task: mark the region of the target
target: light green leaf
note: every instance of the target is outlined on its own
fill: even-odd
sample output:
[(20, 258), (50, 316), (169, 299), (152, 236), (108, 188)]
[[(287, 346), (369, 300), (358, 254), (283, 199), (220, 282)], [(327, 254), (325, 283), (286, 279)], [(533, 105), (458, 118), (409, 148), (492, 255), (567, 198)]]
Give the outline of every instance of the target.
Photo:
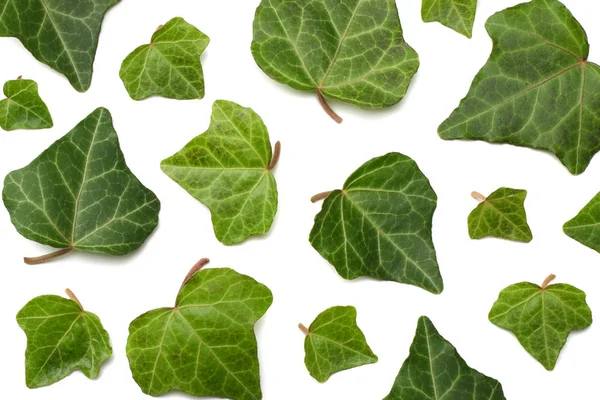
[(421, 287), (433, 293), (442, 293), (443, 286), (432, 238), (432, 217), (437, 204), (437, 197), (429, 182), (412, 159), (399, 153), (391, 153), (369, 160), (348, 178), (342, 190), (337, 190), (312, 197), (314, 201), (326, 197), (321, 211), (316, 217), (309, 239), (313, 247), (336, 268), (337, 272), (345, 279), (353, 279), (363, 276), (406, 283)]
[(327, 105), (324, 98), (335, 99), (367, 109), (387, 107), (397, 103), (405, 96), (409, 83), (419, 67), (418, 55), (404, 40), (395, 0), (358, 0), (336, 1), (314, 0), (263, 0), (256, 12), (254, 23), (254, 39), (252, 45), (252, 53), (259, 67), (273, 79), (299, 90), (315, 92), (328, 114), (338, 122), (342, 121)]
[(424, 22), (428, 22), (437, 21), (444, 25), (471, 39), (477, 4), (477, 0), (423, 0), (421, 14)]
[(89, 88), (91, 82), (93, 67), (102, 21), (107, 10), (119, 1), (117, 0), (0, 0), (0, 36), (18, 38), (35, 58), (67, 77), (72, 86), (77, 90), (83, 92)]
[(486, 23), (487, 30), (493, 40), (493, 49), (489, 60), (476, 76), (469, 92), (449, 118), (440, 125), (439, 134), (444, 139), (451, 140), (458, 139), (481, 140), (493, 143), (503, 143), (543, 150), (555, 154), (571, 173), (580, 174), (585, 170), (593, 157), (600, 149), (600, 110), (597, 106), (600, 102), (600, 66), (588, 61), (589, 46), (585, 32), (566, 7), (556, 0), (533, 0), (495, 14)]
[(161, 168), (165, 173), (210, 209), (215, 233), (218, 240), (227, 245), (239, 243), (251, 235), (264, 234), (270, 229), (277, 209), (278, 197), (276, 183), (271, 171), (279, 158), (279, 146), (277, 142), (273, 155), (267, 129), (262, 120), (252, 109), (242, 107), (235, 103), (226, 101), (216, 101), (213, 106), (210, 126), (206, 132), (196, 137), (174, 155), (162, 161)]
[(7, 81), (4, 86), (4, 93), (7, 98), (0, 101), (0, 127), (5, 130), (24, 129), (41, 129), (53, 127), (53, 122), (48, 109), (46, 105), (39, 96), (37, 83), (32, 80), (24, 80), (19, 78), (16, 80)]
[(26, 383), (29, 388), (35, 388), (50, 385), (66, 377), (76, 370), (81, 370), (86, 377), (93, 379), (98, 376), (101, 364), (112, 356), (112, 349), (109, 342), (109, 335), (104, 329), (99, 319), (95, 314), (85, 311), (71, 291), (67, 288), (67, 293), (72, 300), (53, 295), (46, 295), (37, 297), (28, 302), (19, 312), (16, 320), (27, 336), (26, 365)]
[(254, 333), (254, 325), (265, 313), (272, 303), (272, 295), (270, 289), (251, 278), (227, 268), (198, 270), (207, 263), (208, 259), (203, 259), (190, 271), (177, 297), (175, 307), (152, 310), (139, 316), (130, 325), (127, 346), (127, 355), (134, 378), (144, 393), (157, 397), (172, 390), (179, 390), (196, 397), (208, 396), (238, 400), (262, 399), (256, 339)]
[(514, 284), (501, 291), (498, 299), (494, 304), (489, 314), (489, 320), (496, 325), (513, 332), (523, 347), (548, 370), (553, 370), (561, 350), (565, 344), (571, 331), (584, 329), (590, 326), (592, 322), (592, 316), (591, 311), (586, 302), (586, 296), (584, 292), (568, 284), (558, 284), (548, 285), (556, 276), (550, 275), (541, 286), (525, 282)]
[(357, 313), (355, 308), (351, 306), (344, 307), (336, 305), (320, 313), (308, 329), (300, 323), (300, 328), (306, 335), (304, 346), (305, 350), (305, 363), (310, 375), (320, 382), (325, 382), (334, 373), (367, 364), (377, 363), (378, 359), (367, 344), (366, 339), (356, 322)]
[(524, 242), (530, 242), (533, 238), (532, 234), (527, 222), (524, 204), (527, 194), (525, 190), (512, 189), (508, 188), (500, 188), (494, 192), (487, 198), (477, 192), (473, 192), (473, 197), (482, 201), (471, 213), (468, 218), (469, 235), (473, 239), (479, 239), (490, 236), (500, 238)]
[(564, 224), (563, 229), (565, 234), (586, 246), (600, 252), (600, 231), (597, 229), (600, 225), (600, 193), (598, 193), (574, 218)]
[(204, 97), (205, 89), (203, 72), (200, 60), (200, 56), (209, 44), (209, 38), (203, 33), (180, 17), (172, 19), (163, 26), (159, 27), (152, 37), (150, 44), (140, 46), (127, 56), (121, 65), (120, 76), (131, 98), (135, 100), (141, 100), (154, 95), (175, 99), (200, 99)]
[(410, 348), (410, 354), (403, 364), (391, 390), (384, 400), (505, 400), (501, 384), (496, 380), (482, 374), (466, 364), (453, 345), (442, 337), (427, 317), (420, 317), (414, 340)]
[(27, 166), (8, 174), (4, 180), (3, 200), (17, 231), (27, 238), (62, 250), (41, 257), (24, 259), (29, 264), (40, 263), (74, 250), (115, 255), (124, 255), (140, 247), (158, 224), (159, 202), (155, 195), (136, 178), (125, 163), (109, 111), (99, 107), (67, 134), (54, 143)]

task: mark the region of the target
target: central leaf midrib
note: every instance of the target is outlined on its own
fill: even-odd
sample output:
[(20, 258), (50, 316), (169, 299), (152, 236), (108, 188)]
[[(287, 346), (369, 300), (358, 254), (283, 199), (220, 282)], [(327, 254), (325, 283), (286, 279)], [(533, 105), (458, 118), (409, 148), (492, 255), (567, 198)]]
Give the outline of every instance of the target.
[[(528, 236), (529, 236), (529, 232), (524, 231), (522, 228), (515, 223), (509, 218), (501, 211), (488, 199), (486, 199), (483, 204), (487, 205), (499, 215), (503, 219), (507, 221), (513, 226), (519, 230), (523, 235)], [(483, 219), (483, 214), (482, 212), (480, 219), (480, 220)]]

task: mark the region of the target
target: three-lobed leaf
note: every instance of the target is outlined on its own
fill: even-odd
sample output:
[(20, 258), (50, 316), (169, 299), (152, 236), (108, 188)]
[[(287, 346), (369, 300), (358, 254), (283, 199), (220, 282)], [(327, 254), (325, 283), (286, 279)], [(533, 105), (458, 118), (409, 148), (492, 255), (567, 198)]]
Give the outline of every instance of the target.
[(432, 238), (432, 219), (437, 203), (437, 197), (428, 180), (411, 158), (398, 153), (390, 153), (366, 162), (348, 178), (342, 190), (335, 190), (328, 195), (323, 204), (322, 209), (317, 215), (309, 239), (313, 247), (336, 268), (337, 272), (345, 279), (354, 279), (361, 276), (365, 276), (411, 284), (435, 293), (442, 293), (443, 286)]
[(492, 54), (486, 64), (477, 74), (467, 95), (449, 118), (440, 125), (439, 134), (444, 139), (482, 140), (492, 143), (503, 143), (543, 150), (555, 154), (571, 173), (580, 174), (586, 169), (592, 158), (600, 149), (600, 111), (597, 106), (600, 101), (600, 66), (588, 61), (589, 46), (585, 32), (567, 8), (556, 0), (533, 0), (500, 12), (489, 18), (486, 24), (487, 31), (493, 40)]
[(172, 19), (154, 33), (150, 44), (140, 46), (125, 58), (121, 67), (120, 76), (131, 98), (135, 100), (141, 100), (154, 95), (176, 99), (200, 99), (204, 97), (205, 91), (204, 77), (200, 60), (200, 56), (209, 44), (209, 38), (203, 33), (180, 17)]
[(597, 229), (600, 227), (600, 192), (591, 199), (590, 201), (574, 218), (564, 224), (563, 229), (565, 234), (586, 246), (599, 252), (600, 252), (600, 230)]
[(437, 21), (451, 29), (469, 38), (472, 38), (472, 32), (477, 6), (477, 0), (423, 0), (421, 12), (423, 21), (428, 22)]
[(251, 235), (264, 234), (270, 229), (277, 210), (278, 198), (276, 182), (271, 171), (278, 159), (278, 145), (273, 155), (267, 129), (262, 120), (253, 110), (228, 101), (216, 101), (213, 106), (210, 126), (206, 132), (196, 137), (174, 155), (162, 161), (161, 169), (194, 197), (207, 206), (211, 211), (214, 230), (218, 240), (227, 245), (239, 243)]
[(19, 79), (7, 81), (4, 85), (4, 94), (6, 98), (0, 101), (0, 127), (5, 130), (24, 129), (41, 129), (53, 127), (53, 122), (48, 109), (46, 105), (40, 97), (38, 91), (38, 86), (36, 82), (32, 80)]

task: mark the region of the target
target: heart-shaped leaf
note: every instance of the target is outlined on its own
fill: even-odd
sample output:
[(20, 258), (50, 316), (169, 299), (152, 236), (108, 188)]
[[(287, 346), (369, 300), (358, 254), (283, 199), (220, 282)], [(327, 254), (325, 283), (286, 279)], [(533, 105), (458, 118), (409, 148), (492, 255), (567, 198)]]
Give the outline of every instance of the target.
[(322, 106), (335, 121), (342, 122), (341, 118), (330, 109), (324, 98), (340, 100), (367, 109), (387, 107), (397, 103), (405, 96), (409, 83), (419, 67), (418, 55), (404, 40), (395, 0), (358, 0), (336, 1), (314, 0), (263, 0), (256, 12), (254, 23), (254, 39), (252, 45), (252, 53), (259, 67), (274, 80), (288, 85), (297, 90), (316, 92)]
[(205, 89), (203, 72), (200, 60), (200, 56), (209, 44), (209, 38), (203, 33), (180, 17), (172, 19), (154, 33), (150, 43), (139, 47), (126, 57), (121, 66), (120, 76), (131, 98), (135, 100), (141, 100), (154, 95), (175, 99), (200, 99), (204, 97)]
[(249, 277), (227, 268), (199, 270), (209, 261), (203, 258), (188, 274), (177, 297), (175, 307), (152, 310), (139, 316), (130, 325), (127, 346), (127, 355), (134, 378), (144, 393), (157, 397), (172, 390), (179, 390), (196, 397), (207, 396), (237, 400), (262, 399), (254, 324), (265, 314), (272, 302), (272, 294), (268, 288)]
[(123, 255), (138, 249), (157, 226), (160, 203), (156, 196), (136, 178), (125, 163), (109, 111), (99, 107), (67, 134), (54, 143), (27, 166), (8, 174), (4, 181), (3, 200), (17, 231), (26, 238), (60, 249), (56, 252), (45, 256), (25, 259), (30, 264), (40, 263), (74, 250), (115, 255)]
[(563, 229), (565, 234), (586, 246), (600, 252), (600, 230), (597, 229), (600, 227), (600, 193), (598, 193), (574, 218), (564, 224)]
[(421, 13), (424, 22), (428, 22), (437, 21), (444, 25), (471, 39), (477, 4), (477, 0), (423, 0)]
[(437, 197), (428, 180), (411, 158), (398, 153), (390, 153), (371, 160), (364, 164), (348, 178), (342, 190), (324, 193), (313, 197), (313, 202), (325, 198), (321, 212), (316, 217), (309, 239), (313, 247), (336, 268), (337, 272), (345, 279), (354, 279), (361, 276), (365, 276), (411, 284), (435, 293), (441, 293), (443, 286), (432, 238), (432, 219), (437, 203)]
[(7, 98), (0, 101), (0, 127), (5, 130), (24, 129), (41, 129), (53, 127), (53, 122), (47, 107), (38, 94), (38, 84), (32, 80), (26, 80), (19, 78), (15, 80), (7, 81), (4, 86), (4, 93)]

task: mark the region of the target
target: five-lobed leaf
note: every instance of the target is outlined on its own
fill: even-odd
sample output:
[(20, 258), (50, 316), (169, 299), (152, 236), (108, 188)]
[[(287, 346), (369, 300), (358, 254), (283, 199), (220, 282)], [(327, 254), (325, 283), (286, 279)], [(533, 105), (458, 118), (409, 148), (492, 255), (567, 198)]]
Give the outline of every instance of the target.
[(597, 229), (600, 227), (600, 192), (592, 198), (592, 199), (574, 218), (564, 224), (563, 230), (565, 234), (586, 246), (599, 252), (600, 252), (600, 230)]
[(32, 80), (26, 80), (20, 79), (7, 81), (4, 85), (4, 94), (6, 98), (0, 101), (0, 127), (5, 130), (24, 129), (43, 129), (53, 127), (53, 122), (48, 109), (46, 105), (40, 97), (38, 93), (38, 86), (36, 82)]
[(533, 238), (532, 234), (527, 222), (524, 204), (527, 192), (524, 190), (505, 188), (500, 188), (486, 198), (478, 193), (474, 192), (473, 196), (483, 201), (471, 212), (468, 218), (469, 235), (473, 239), (480, 239), (489, 236), (523, 242), (530, 242)]
[(437, 197), (428, 180), (411, 158), (398, 153), (390, 153), (371, 160), (364, 164), (348, 178), (342, 190), (332, 191), (324, 201), (322, 209), (317, 215), (309, 239), (313, 247), (336, 268), (337, 272), (345, 279), (354, 279), (361, 276), (365, 276), (411, 284), (435, 293), (442, 293), (443, 286), (432, 238), (432, 219), (437, 203)]
[[(254, 323), (263, 316), (272, 303), (272, 294), (268, 288), (249, 277), (227, 268), (218, 268), (191, 272), (178, 294), (175, 307), (152, 310), (136, 318), (130, 325), (127, 346), (127, 355), (134, 378), (144, 393), (157, 397), (172, 390), (180, 390), (192, 396), (210, 396), (235, 400), (256, 400), (262, 398), (260, 383), (257, 344), (254, 332)], [(200, 267), (209, 260), (201, 260)]]
[(477, 0), (423, 0), (421, 12), (422, 18), (424, 22), (428, 22), (437, 21), (451, 29), (469, 38), (472, 38), (472, 32), (477, 6)]
[(209, 44), (209, 38), (203, 33), (180, 17), (172, 19), (154, 33), (150, 44), (140, 46), (125, 58), (121, 67), (120, 76), (131, 98), (135, 100), (141, 100), (154, 95), (175, 99), (200, 99), (204, 97), (205, 91), (204, 77), (200, 59), (201, 55)]
[[(8, 174), (4, 181), (3, 199), (13, 224), (19, 233), (27, 238), (62, 250), (53, 254), (62, 254), (71, 249), (87, 252), (120, 255), (126, 254), (140, 247), (157, 225), (160, 203), (156, 196), (137, 179), (126, 165), (109, 111), (99, 107), (72, 130), (49, 147), (27, 166)], [(30, 262), (45, 261), (41, 258)]]
[(91, 82), (94, 62), (102, 21), (107, 10), (119, 1), (117, 0), (0, 0), (0, 36), (17, 37), (36, 59), (64, 75), (76, 90), (83, 92), (89, 88)]
[(489, 320), (496, 325), (513, 332), (523, 347), (548, 370), (553, 370), (561, 350), (565, 344), (571, 331), (584, 329), (590, 326), (592, 322), (592, 316), (591, 311), (586, 302), (586, 296), (584, 292), (568, 284), (547, 284), (555, 277), (551, 274), (542, 286), (526, 282), (519, 283), (509, 286), (501, 291), (489, 314)]
[(235, 103), (221, 100), (214, 103), (210, 126), (206, 132), (196, 137), (174, 155), (162, 161), (161, 168), (165, 173), (210, 209), (215, 233), (218, 240), (227, 245), (239, 243), (251, 235), (264, 234), (270, 229), (277, 210), (278, 197), (276, 183), (271, 170), (278, 159), (278, 152), (272, 153), (268, 132), (262, 120), (252, 109), (242, 107)]
[(571, 173), (580, 174), (586, 169), (592, 158), (600, 149), (600, 111), (597, 106), (600, 101), (600, 67), (587, 60), (589, 48), (585, 31), (565, 6), (556, 0), (533, 0), (495, 14), (486, 22), (486, 27), (494, 43), (492, 53), (487, 63), (476, 76), (469, 92), (449, 118), (440, 125), (439, 134), (444, 139), (482, 140), (493, 143), (505, 143), (548, 151), (555, 154)]
[(364, 335), (356, 323), (357, 312), (353, 306), (334, 306), (320, 313), (308, 329), (302, 325), (300, 326), (306, 335), (304, 346), (305, 350), (305, 364), (311, 376), (320, 382), (325, 382), (334, 373), (367, 364), (377, 363), (378, 358), (372, 351), (367, 343)]
[(66, 377), (76, 370), (81, 370), (87, 378), (93, 379), (98, 376), (101, 364), (113, 355), (108, 333), (104, 329), (98, 317), (94, 314), (83, 310), (78, 302), (53, 295), (43, 295), (35, 298), (28, 302), (19, 312), (17, 316), (17, 322), (27, 336), (26, 363), (26, 383), (29, 388), (35, 388), (52, 384)]
[(451, 343), (444, 339), (438, 332), (431, 321), (426, 316), (419, 319), (414, 341), (411, 346), (409, 356), (403, 364), (390, 392), (383, 400), (505, 400), (501, 384), (496, 380), (486, 376), (468, 366)]
[(324, 98), (330, 98), (353, 104), (366, 109), (387, 107), (396, 104), (404, 97), (411, 79), (419, 67), (418, 54), (404, 41), (395, 0), (358, 0), (336, 1), (314, 0), (263, 0), (256, 12), (254, 23), (254, 39), (252, 45), (252, 53), (259, 67), (273, 79), (299, 90), (316, 92), (322, 104), (331, 116), (341, 123), (340, 119), (326, 104)]

